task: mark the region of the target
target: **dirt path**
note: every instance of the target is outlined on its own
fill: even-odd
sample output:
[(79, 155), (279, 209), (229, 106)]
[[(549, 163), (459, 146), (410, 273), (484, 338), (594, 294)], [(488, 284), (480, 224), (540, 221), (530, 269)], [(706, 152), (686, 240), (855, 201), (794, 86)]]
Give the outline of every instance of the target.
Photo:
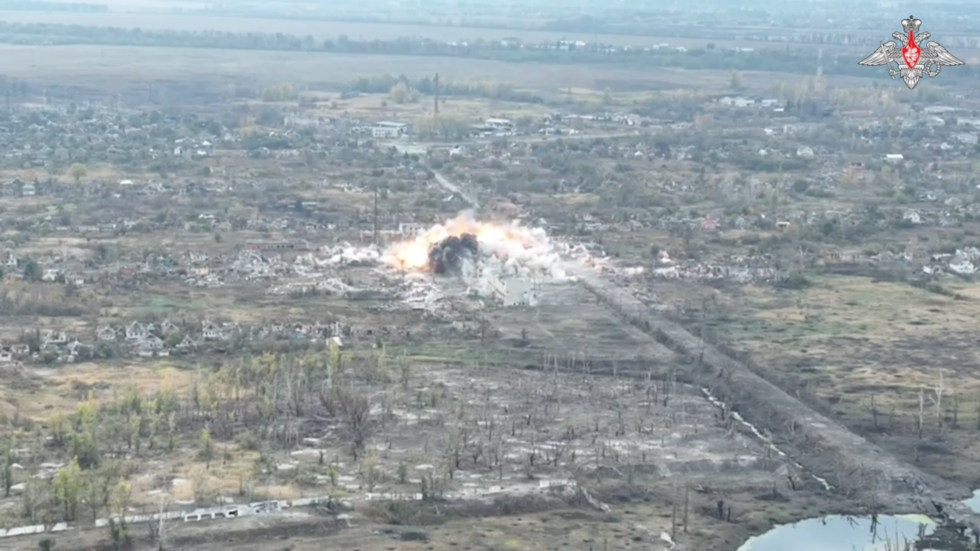
[(569, 273), (575, 274), (586, 287), (621, 316), (676, 352), (700, 362), (701, 372), (690, 374), (692, 379), (702, 381), (702, 386), (751, 423), (770, 432), (773, 442), (811, 472), (830, 481), (838, 491), (862, 498), (869, 506), (886, 501), (895, 505), (934, 516), (944, 515), (977, 531), (980, 526), (980, 517), (961, 502), (971, 495), (970, 491), (905, 463), (813, 409), (753, 372), (746, 366), (706, 344), (677, 324), (664, 319), (617, 285), (600, 279), (584, 268), (569, 266)]
[[(838, 491), (861, 499), (871, 506), (886, 502), (900, 508), (933, 516), (945, 516), (980, 533), (980, 517), (961, 502), (972, 495), (971, 491), (905, 463), (813, 409), (753, 372), (746, 366), (706, 344), (679, 325), (667, 320), (635, 298), (625, 289), (597, 277), (590, 269), (575, 262), (567, 262), (566, 272), (577, 277), (584, 286), (620, 316), (661, 343), (695, 361), (692, 365), (701, 365), (688, 374), (693, 381), (702, 381), (703, 387), (750, 423), (770, 433), (771, 440), (804, 468), (830, 482)], [(451, 192), (459, 189), (441, 175), (436, 180)]]

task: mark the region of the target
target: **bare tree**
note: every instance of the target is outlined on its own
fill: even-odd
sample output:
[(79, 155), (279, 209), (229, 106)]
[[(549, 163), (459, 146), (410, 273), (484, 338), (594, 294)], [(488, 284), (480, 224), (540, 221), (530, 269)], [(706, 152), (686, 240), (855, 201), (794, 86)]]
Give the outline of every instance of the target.
[(919, 440), (923, 439), (925, 404), (925, 396), (924, 387), (920, 387), (918, 395), (918, 409), (916, 423), (917, 432)]
[(353, 444), (352, 452), (356, 460), (359, 456), (368, 437), (370, 421), (370, 402), (366, 396), (343, 390), (337, 388), (333, 394), (333, 401), (336, 406), (336, 410), (340, 415), (350, 432)]
[(943, 428), (944, 422), (944, 413), (942, 404), (942, 400), (945, 393), (943, 372), (940, 370), (938, 383), (934, 386), (933, 390), (934, 394), (931, 399), (935, 408), (935, 412), (937, 424), (940, 429)]
[(157, 551), (167, 551), (169, 548), (167, 543), (170, 530), (165, 525), (165, 513), (169, 498), (168, 494), (161, 494), (158, 520), (158, 524), (154, 530), (153, 523), (150, 523), (151, 529), (151, 539), (155, 539), (157, 543)]
[(869, 408), (872, 418), (875, 430), (878, 431), (879, 429), (879, 424), (878, 411), (877, 406), (875, 402), (875, 397), (873, 394), (870, 399), (870, 404)]

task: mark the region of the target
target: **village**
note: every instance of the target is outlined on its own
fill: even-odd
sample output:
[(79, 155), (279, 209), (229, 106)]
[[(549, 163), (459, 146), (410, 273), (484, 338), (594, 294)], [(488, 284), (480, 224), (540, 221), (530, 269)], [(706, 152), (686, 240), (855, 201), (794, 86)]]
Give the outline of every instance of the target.
[[(0, 439), (0, 548), (18, 549), (22, 537), (125, 539), (166, 549), (170, 532), (205, 546), (215, 525), (253, 531), (261, 523), (353, 534), (410, 528), (433, 538), (473, 516), (520, 531), (515, 518), (583, 518), (591, 533), (563, 530), (567, 548), (646, 545), (653, 549), (729, 549), (781, 522), (841, 513), (898, 514), (920, 506), (914, 497), (875, 478), (894, 465), (859, 459), (870, 445), (910, 460), (912, 475), (940, 493), (980, 480), (970, 449), (977, 428), (971, 405), (980, 391), (967, 350), (979, 259), (980, 183), (975, 177), (980, 105), (968, 95), (923, 87), (913, 95), (824, 79), (818, 75), (786, 81), (732, 70), (706, 88), (627, 89), (597, 80), (590, 91), (570, 84), (538, 93), (493, 82), (463, 82), (439, 75), (357, 77), (341, 88), (296, 83), (234, 84), (218, 100), (165, 103), (148, 84), (145, 98), (90, 100), (56, 87), (9, 98), (0, 122), (0, 419), (9, 430)], [(538, 548), (488, 534), (489, 549), (553, 549), (556, 536)], [(819, 416), (835, 419), (855, 441), (818, 434)], [(792, 416), (764, 406), (782, 391)], [(586, 43), (560, 42), (554, 48), (603, 54)], [(472, 529), (452, 528), (455, 542)]]
[[(410, 238), (448, 214), (469, 207), (462, 196), (446, 195), (432, 170), (445, 172), (471, 190), (497, 195), (490, 207), (495, 216), (517, 218), (543, 227), (549, 234), (583, 243), (604, 258), (596, 264), (607, 276), (626, 281), (669, 279), (747, 283), (787, 281), (800, 269), (850, 264), (906, 273), (913, 281), (974, 274), (980, 253), (964, 243), (928, 247), (913, 234), (929, 227), (956, 228), (980, 215), (972, 180), (955, 174), (956, 159), (972, 154), (980, 124), (966, 109), (934, 105), (892, 127), (869, 111), (842, 111), (841, 118), (786, 112), (792, 101), (724, 95), (704, 102), (682, 120), (658, 120), (656, 111), (553, 114), (512, 120), (495, 116), (471, 122), (471, 136), (449, 145), (419, 143), (411, 123), (311, 116), (294, 105), (284, 112), (265, 106), (260, 115), (272, 125), (260, 131), (253, 117), (231, 127), (193, 114), (124, 112), (101, 105), (21, 105), (4, 119), (0, 134), (5, 137), (4, 167), (17, 176), (0, 182), (3, 278), (71, 289), (174, 285), (208, 289), (231, 286), (259, 294), (319, 293), (349, 296), (352, 289), (398, 286), (351, 266), (317, 269), (312, 255), (338, 256), (344, 243), (381, 249), (386, 242)], [(3, 328), (1, 362), (25, 361), (45, 364), (125, 356), (148, 358), (204, 353), (229, 342), (294, 341), (399, 334), (396, 327), (364, 327), (350, 319), (283, 319), (243, 324), (213, 314), (181, 315), (178, 325), (165, 312), (151, 320), (93, 317), (81, 331), (76, 320)], [(609, 209), (602, 206), (643, 186), (643, 193), (678, 197), (688, 204), (707, 186), (728, 198), (743, 198), (747, 207), (715, 206), (656, 209)], [(785, 255), (782, 244), (817, 233), (823, 239), (887, 228), (911, 235), (877, 251), (835, 243), (813, 244)], [(873, 208), (836, 199), (848, 188), (886, 180), (904, 169), (916, 179), (890, 191), (899, 200)], [(538, 190), (567, 195), (597, 192), (602, 199), (590, 208), (568, 211), (535, 204)], [(721, 176), (699, 172), (692, 180), (664, 171), (640, 173), (645, 167), (696, 162), (744, 167)], [(596, 156), (611, 164), (604, 181), (585, 182), (570, 172), (578, 155)], [(591, 236), (647, 235), (657, 250), (642, 251), (643, 263), (613, 261), (634, 251), (608, 237), (598, 244)], [(928, 131), (925, 145), (910, 152), (881, 137)], [(764, 177), (747, 174), (755, 163), (785, 163), (798, 173)], [(291, 158), (339, 173), (327, 178), (288, 173)], [(247, 178), (267, 159), (287, 171), (280, 180)], [(153, 242), (160, 231), (176, 237), (166, 248), (117, 244), (134, 239)], [(725, 250), (752, 234), (770, 236), (738, 251)], [(832, 135), (849, 135), (848, 149), (864, 149), (864, 154), (846, 155)], [(218, 199), (236, 203), (236, 208), (201, 208)], [(693, 143), (694, 132), (712, 127), (718, 139), (700, 137)], [(358, 162), (387, 167), (359, 175)], [(508, 189), (500, 178), (522, 180), (521, 191)], [(793, 208), (793, 196), (810, 198), (808, 209)], [(569, 159), (573, 165), (556, 172), (556, 156)], [(94, 168), (107, 163), (115, 168), (108, 179)], [(391, 195), (408, 197), (413, 208), (400, 207)], [(754, 127), (744, 125), (745, 113), (752, 113)], [(689, 98), (678, 98), (678, 105), (693, 106)], [(191, 247), (176, 246), (183, 239), (197, 243)], [(927, 150), (930, 162), (916, 162)], [(765, 197), (765, 208), (751, 201)]]

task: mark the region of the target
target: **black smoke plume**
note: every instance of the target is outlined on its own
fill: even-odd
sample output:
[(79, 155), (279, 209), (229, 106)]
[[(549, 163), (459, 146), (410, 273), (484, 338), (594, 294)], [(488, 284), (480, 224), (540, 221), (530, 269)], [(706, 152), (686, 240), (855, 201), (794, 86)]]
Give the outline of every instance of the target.
[(459, 236), (451, 236), (431, 246), (428, 253), (428, 262), (430, 270), (437, 274), (461, 273), (465, 261), (475, 259), (479, 253), (479, 245), (475, 234), (465, 233)]

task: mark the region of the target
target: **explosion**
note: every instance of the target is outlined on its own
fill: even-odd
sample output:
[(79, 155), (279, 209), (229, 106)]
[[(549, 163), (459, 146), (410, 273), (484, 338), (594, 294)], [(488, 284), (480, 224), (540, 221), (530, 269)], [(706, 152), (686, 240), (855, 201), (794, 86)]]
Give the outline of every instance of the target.
[(462, 273), (465, 263), (469, 260), (476, 260), (479, 254), (479, 245), (475, 235), (469, 233), (465, 233), (460, 236), (450, 236), (431, 247), (428, 254), (429, 258), (429, 269), (437, 274), (443, 274), (451, 272)]
[(411, 240), (393, 244), (385, 251), (382, 260), (391, 267), (406, 272), (433, 272), (458, 271), (465, 256), (470, 254), (478, 260), (496, 261), (516, 274), (522, 271), (547, 272), (553, 276), (564, 277), (556, 267), (558, 260), (544, 229), (520, 227), (517, 223), (499, 224), (477, 221), (467, 212), (442, 224), (438, 224)]

